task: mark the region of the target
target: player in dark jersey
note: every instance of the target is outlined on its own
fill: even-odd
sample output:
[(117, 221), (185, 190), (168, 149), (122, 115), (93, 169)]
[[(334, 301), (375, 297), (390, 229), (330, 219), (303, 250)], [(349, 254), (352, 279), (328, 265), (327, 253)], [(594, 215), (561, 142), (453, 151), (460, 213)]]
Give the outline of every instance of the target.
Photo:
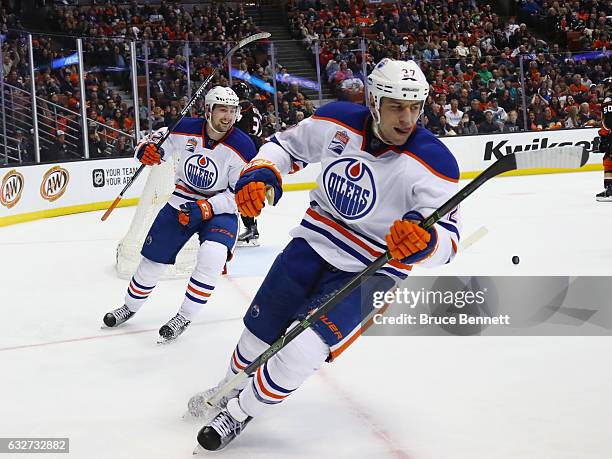
[(603, 158), (604, 174), (604, 191), (596, 195), (596, 200), (602, 202), (612, 202), (612, 77), (607, 77), (604, 81), (606, 91), (604, 101), (602, 104), (602, 127), (598, 132), (600, 136), (599, 151), (604, 154)]
[[(239, 81), (232, 86), (232, 88), (239, 98), (240, 102), (240, 110), (241, 115), (237, 121), (236, 126), (243, 131), (248, 134), (255, 144), (257, 149), (261, 146), (262, 126), (262, 118), (257, 108), (249, 101), (250, 89), (246, 83)], [(240, 216), (245, 227), (245, 231), (239, 235), (238, 239), (237, 246), (241, 247), (248, 246), (259, 246), (259, 235), (257, 225), (255, 218)]]

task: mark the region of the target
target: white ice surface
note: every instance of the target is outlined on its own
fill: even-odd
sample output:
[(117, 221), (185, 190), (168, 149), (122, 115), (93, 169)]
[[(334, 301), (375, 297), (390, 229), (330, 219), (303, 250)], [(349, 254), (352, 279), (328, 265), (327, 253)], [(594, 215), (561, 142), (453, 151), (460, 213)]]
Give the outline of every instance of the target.
[[(118, 329), (100, 330), (102, 314), (121, 304), (127, 283), (114, 275), (115, 246), (129, 225), (134, 208), (116, 210), (105, 224), (100, 221), (101, 212), (67, 216), (0, 228), (0, 437), (70, 437), (71, 454), (45, 457), (96, 458), (190, 458), (199, 426), (180, 420), (190, 394), (215, 384), (225, 371), (228, 358), (242, 329), (241, 318), (275, 255), (289, 239), (288, 230), (298, 223), (308, 201), (307, 192), (287, 193), (276, 208), (266, 209), (260, 221), (262, 247), (241, 249), (229, 267), (230, 275), (221, 279), (205, 311), (175, 344), (156, 346), (157, 328), (177, 311), (187, 280), (162, 281), (138, 316)], [(388, 457), (419, 459), (592, 459), (612, 458), (612, 340), (606, 337), (362, 337), (336, 361), (315, 375), (284, 403), (272, 409), (270, 415), (254, 420), (237, 440), (220, 454), (225, 458)], [(489, 182), (463, 203), (464, 237), (484, 224), (490, 232), (449, 265), (426, 274), (612, 275), (612, 204), (594, 202), (594, 194), (600, 191), (601, 172), (545, 176), (502, 178)], [(522, 263), (513, 266), (511, 256), (519, 255)]]

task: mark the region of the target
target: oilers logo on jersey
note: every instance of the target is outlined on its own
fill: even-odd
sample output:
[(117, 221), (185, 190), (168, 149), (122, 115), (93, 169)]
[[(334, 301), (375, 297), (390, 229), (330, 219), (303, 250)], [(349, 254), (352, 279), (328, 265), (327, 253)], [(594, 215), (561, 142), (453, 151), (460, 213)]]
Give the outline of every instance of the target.
[(323, 174), (323, 182), (325, 191), (329, 201), (338, 213), (348, 220), (357, 220), (367, 215), (374, 207), (377, 195), (374, 177), (371, 169), (363, 160), (347, 157), (332, 162), (325, 170)]
[(346, 131), (337, 131), (329, 145), (328, 149), (338, 154), (342, 153), (346, 147), (349, 141), (349, 137)]
[(212, 159), (203, 155), (195, 154), (186, 159), (184, 166), (184, 174), (188, 184), (198, 189), (211, 189), (217, 181), (218, 173), (218, 168)]

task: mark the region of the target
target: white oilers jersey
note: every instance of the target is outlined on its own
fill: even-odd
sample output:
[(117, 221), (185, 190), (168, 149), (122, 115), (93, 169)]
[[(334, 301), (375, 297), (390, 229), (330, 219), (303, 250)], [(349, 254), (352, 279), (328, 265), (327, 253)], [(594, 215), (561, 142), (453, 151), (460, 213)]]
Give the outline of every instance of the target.
[[(206, 134), (205, 128), (206, 120), (202, 118), (184, 118), (163, 144), (164, 156), (168, 157), (174, 150), (180, 154), (175, 179), (175, 189), (168, 202), (173, 207), (177, 209), (185, 202), (206, 199), (212, 204), (214, 214), (229, 213), (237, 213), (234, 194), (235, 185), (245, 164), (251, 160), (256, 154), (255, 146), (249, 136), (235, 127), (219, 141), (211, 140)], [(163, 128), (152, 134), (152, 142), (161, 137), (167, 128)]]
[[(366, 107), (344, 102), (334, 102), (321, 107), (312, 117), (285, 131), (274, 135), (261, 148), (257, 157), (272, 160), (284, 174), (310, 163), (321, 162), (321, 172), (317, 179), (317, 187), (310, 194), (311, 203), (299, 226), (291, 231), (291, 236), (304, 239), (329, 263), (342, 270), (352, 272), (360, 271), (386, 250), (385, 237), (394, 221), (411, 212), (426, 218), (458, 191), (459, 172), (457, 162), (449, 150), (429, 131), (418, 126), (404, 146), (398, 147), (385, 145), (372, 135), (371, 117)], [(456, 253), (460, 235), (459, 209), (455, 209), (435, 225), (438, 239), (434, 252), (419, 265), (434, 266), (449, 262)], [(393, 259), (380, 272), (401, 279), (408, 275), (412, 267)]]

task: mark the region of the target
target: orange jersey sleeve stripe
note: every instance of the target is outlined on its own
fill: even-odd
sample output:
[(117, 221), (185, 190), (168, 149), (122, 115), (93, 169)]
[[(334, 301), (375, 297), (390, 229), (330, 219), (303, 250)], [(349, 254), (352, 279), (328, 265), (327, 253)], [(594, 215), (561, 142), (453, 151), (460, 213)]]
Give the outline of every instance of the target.
[[(382, 252), (376, 250), (369, 246), (342, 227), (335, 222), (319, 214), (311, 208), (309, 208), (306, 213), (316, 220), (329, 226), (335, 229), (353, 242), (367, 251), (374, 257), (378, 257), (382, 255)], [(403, 264), (395, 260), (391, 260), (387, 263), (397, 268), (408, 270), (413, 268), (409, 265)]]

